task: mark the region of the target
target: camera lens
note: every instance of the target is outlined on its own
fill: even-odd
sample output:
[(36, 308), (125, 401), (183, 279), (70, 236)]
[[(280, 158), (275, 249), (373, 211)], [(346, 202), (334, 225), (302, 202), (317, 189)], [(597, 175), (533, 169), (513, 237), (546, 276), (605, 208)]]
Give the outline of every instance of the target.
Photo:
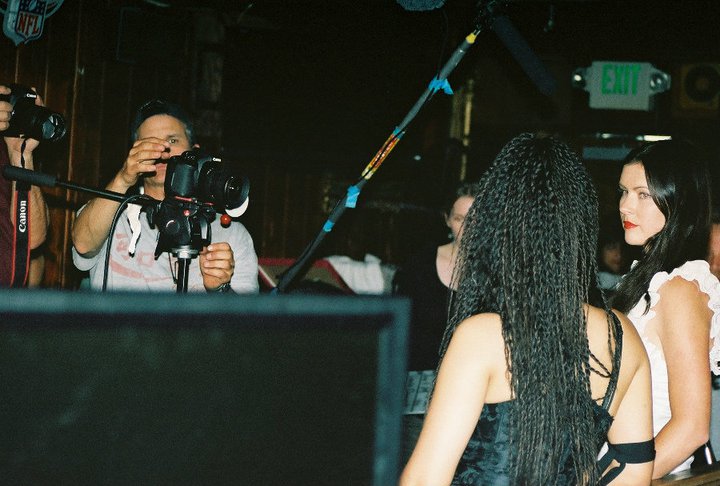
[(65, 135), (66, 129), (64, 118), (58, 114), (50, 112), (44, 121), (41, 121), (41, 128), (42, 138), (46, 140), (53, 141), (59, 140)]
[(246, 197), (243, 193), (244, 185), (242, 179), (232, 176), (230, 176), (225, 184), (224, 199), (226, 207), (231, 208), (239, 206), (243, 202)]

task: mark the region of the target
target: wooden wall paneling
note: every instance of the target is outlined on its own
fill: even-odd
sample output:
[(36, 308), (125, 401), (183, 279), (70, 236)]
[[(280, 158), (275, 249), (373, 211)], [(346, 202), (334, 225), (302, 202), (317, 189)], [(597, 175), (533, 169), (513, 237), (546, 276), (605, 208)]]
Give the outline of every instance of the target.
[(264, 163), (261, 171), (256, 172), (259, 177), (255, 178), (251, 177), (251, 194), (253, 194), (252, 184), (261, 190), (260, 194), (256, 194), (251, 202), (254, 206), (257, 222), (253, 229), (259, 230), (252, 233), (259, 242), (257, 250), (258, 256), (267, 257), (276, 257), (285, 256), (279, 241), (279, 225), (275, 219), (279, 213), (278, 194), (276, 182), (280, 176), (277, 165), (270, 163)]
[(286, 245), (286, 232), (287, 220), (285, 191), (288, 181), (288, 174), (276, 164), (268, 163), (264, 172), (263, 183), (264, 194), (261, 201), (257, 201), (261, 204), (262, 219), (261, 243), (259, 256), (268, 257), (281, 257), (288, 256)]
[[(98, 178), (101, 162), (101, 151), (105, 140), (102, 133), (103, 111), (106, 100), (105, 83), (106, 79), (105, 66), (107, 40), (106, 10), (102, 3), (94, 2), (85, 2), (80, 13), (80, 21), (77, 28), (78, 38), (76, 57), (77, 61), (76, 70), (72, 88), (74, 98), (72, 124), (72, 144), (68, 170), (69, 178), (74, 182), (91, 187), (104, 187), (104, 183), (99, 183)], [(64, 273), (65, 277), (63, 284), (67, 288), (76, 288), (84, 275), (75, 268), (72, 262), (70, 228), (74, 218), (74, 213), (90, 196), (81, 192), (71, 191), (68, 195), (69, 206), (68, 215), (68, 232), (66, 240)]]
[(250, 204), (247, 212), (242, 216), (241, 221), (250, 232), (254, 240), (256, 252), (259, 257), (296, 257), (286, 246), (285, 222), (288, 216), (286, 211), (288, 206), (285, 188), (290, 178), (287, 174), (286, 169), (276, 162), (263, 161), (243, 161), (241, 171), (250, 179)]
[[(72, 144), (68, 170), (68, 177), (79, 184), (93, 186), (97, 185), (97, 170), (103, 139), (101, 129), (103, 117), (105, 74), (103, 59), (104, 31), (105, 27), (102, 22), (104, 12), (101, 4), (89, 1), (83, 4), (78, 26), (75, 74), (70, 90), (73, 94), (72, 119)], [(82, 198), (80, 192), (72, 192), (69, 196), (76, 206)]]
[(134, 67), (109, 59), (103, 61), (104, 74), (101, 137), (102, 142), (94, 184), (104, 187), (121, 167), (127, 155), (129, 147), (129, 129), (131, 113), (136, 108), (131, 99), (131, 91)]
[(14, 82), (17, 69), (17, 49), (12, 41), (3, 34), (0, 34), (0, 82), (6, 84)]
[[(43, 36), (47, 43), (45, 51), (47, 55), (45, 75), (46, 84), (42, 93), (46, 104), (49, 108), (62, 114), (65, 118), (67, 131), (64, 139), (51, 143), (44, 143), (40, 145), (41, 164), (38, 169), (63, 179), (69, 179), (71, 175), (70, 165), (72, 140), (75, 133), (73, 123), (75, 96), (73, 87), (75, 83), (77, 68), (77, 51), (81, 13), (83, 6), (82, 2), (74, 2), (57, 11), (47, 22)], [(67, 281), (68, 265), (73, 268), (69, 261), (69, 234), (72, 214), (71, 197), (67, 190), (59, 188), (43, 188), (50, 213), (50, 228), (45, 255), (45, 272), (43, 286), (65, 288)]]

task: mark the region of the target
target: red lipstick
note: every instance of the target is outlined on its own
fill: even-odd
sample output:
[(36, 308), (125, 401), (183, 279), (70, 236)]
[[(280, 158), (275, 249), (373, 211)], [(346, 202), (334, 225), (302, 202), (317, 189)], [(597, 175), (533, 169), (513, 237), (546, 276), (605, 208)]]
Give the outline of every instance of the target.
[(624, 221), (623, 223), (624, 229), (628, 230), (636, 227), (639, 226), (628, 221)]

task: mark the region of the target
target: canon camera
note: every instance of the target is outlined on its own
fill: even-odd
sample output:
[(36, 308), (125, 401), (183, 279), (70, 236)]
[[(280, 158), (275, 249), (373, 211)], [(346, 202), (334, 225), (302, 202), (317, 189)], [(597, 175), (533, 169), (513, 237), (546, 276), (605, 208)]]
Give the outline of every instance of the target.
[(12, 84), (8, 86), (12, 92), (8, 95), (0, 95), (0, 101), (6, 101), (12, 105), (12, 111), (8, 129), (1, 133), (5, 136), (31, 138), (38, 140), (58, 141), (65, 135), (66, 129), (65, 120), (61, 115), (42, 106), (38, 106), (34, 103), (38, 96), (35, 91), (16, 84)]
[(249, 183), (246, 177), (230, 174), (220, 159), (192, 150), (168, 159), (165, 182), (165, 196), (177, 198), (192, 198), (203, 204), (211, 204), (217, 212), (223, 211), (232, 217), (237, 217), (243, 214), (248, 205)]

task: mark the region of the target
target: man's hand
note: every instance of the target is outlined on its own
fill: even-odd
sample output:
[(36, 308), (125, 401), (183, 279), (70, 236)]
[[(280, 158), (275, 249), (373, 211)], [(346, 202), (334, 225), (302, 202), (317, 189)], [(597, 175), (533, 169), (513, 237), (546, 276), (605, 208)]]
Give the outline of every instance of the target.
[(158, 159), (166, 159), (170, 158), (170, 145), (167, 141), (157, 138), (151, 137), (135, 141), (121, 170), (118, 175), (122, 181), (128, 188), (134, 185), (141, 174), (155, 172), (155, 164)]
[[(6, 101), (0, 101), (0, 131), (6, 130), (9, 126), (9, 121), (11, 116), (12, 110), (12, 105)], [(11, 91), (9, 88), (3, 85), (0, 85), (0, 95), (9, 95)]]
[(220, 242), (211, 244), (204, 248), (199, 255), (200, 270), (203, 277), (203, 283), (207, 291), (214, 291), (222, 285), (230, 281), (234, 273), (235, 264), (233, 251), (227, 242)]

